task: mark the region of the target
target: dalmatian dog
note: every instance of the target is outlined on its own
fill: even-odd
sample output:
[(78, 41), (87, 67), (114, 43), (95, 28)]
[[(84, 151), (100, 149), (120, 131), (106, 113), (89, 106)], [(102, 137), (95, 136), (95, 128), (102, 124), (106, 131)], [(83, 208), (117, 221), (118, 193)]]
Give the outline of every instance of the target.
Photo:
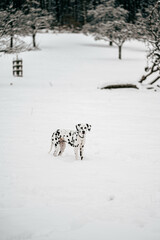
[(51, 141), (51, 145), (49, 153), (52, 151), (53, 145), (55, 148), (53, 155), (56, 156), (54, 157), (62, 155), (66, 147), (66, 143), (67, 143), (71, 146), (74, 147), (75, 157), (77, 160), (78, 158), (78, 154), (80, 154), (80, 157), (82, 161), (83, 159), (83, 154), (86, 136), (86, 132), (91, 130), (91, 125), (87, 124), (77, 124), (76, 127), (76, 131), (62, 129), (58, 129), (52, 134)]

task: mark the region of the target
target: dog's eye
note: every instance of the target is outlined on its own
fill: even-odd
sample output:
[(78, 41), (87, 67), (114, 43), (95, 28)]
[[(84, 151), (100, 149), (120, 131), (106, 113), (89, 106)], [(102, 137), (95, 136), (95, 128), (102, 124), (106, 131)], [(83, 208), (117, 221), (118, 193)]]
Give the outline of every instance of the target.
[(83, 128), (86, 129), (86, 128), (87, 127)]

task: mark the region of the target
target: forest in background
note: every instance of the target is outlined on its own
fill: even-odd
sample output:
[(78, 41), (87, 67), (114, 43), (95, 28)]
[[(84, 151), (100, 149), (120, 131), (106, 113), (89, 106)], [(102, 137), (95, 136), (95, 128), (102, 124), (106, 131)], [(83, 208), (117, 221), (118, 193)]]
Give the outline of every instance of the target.
[[(87, 12), (90, 10), (94, 10), (99, 5), (109, 1), (105, 0), (35, 0), (29, 0), (33, 5), (35, 2), (35, 6), (38, 3), (41, 9), (46, 10), (52, 15), (54, 16), (54, 21), (55, 19), (54, 25), (59, 26), (64, 26), (82, 29), (83, 25), (87, 23)], [(150, 7), (148, 6), (153, 6), (156, 2), (156, 0), (116, 0), (115, 2), (116, 6), (120, 6), (128, 11), (128, 22), (134, 23), (136, 19), (136, 14), (140, 11), (144, 18), (146, 14), (146, 9)], [(13, 5), (13, 8), (18, 9), (16, 10), (21, 10), (23, 7), (28, 1), (28, 0), (1, 0), (0, 3), (0, 10), (5, 10), (11, 5)]]
[[(140, 83), (145, 82), (148, 77), (154, 74), (154, 76), (150, 83), (151, 84), (157, 83), (160, 78), (159, 71), (160, 73), (160, 1), (158, 0), (93, 0), (25, 0), (2, 0), (0, 3), (0, 52), (5, 53), (19, 52), (38, 48), (36, 41), (36, 35), (40, 29), (47, 31), (50, 29), (58, 32), (62, 31), (77, 32), (82, 32), (87, 35), (92, 35), (97, 40), (101, 40), (108, 41), (111, 46), (114, 42), (118, 49), (118, 58), (122, 60), (122, 47), (126, 41), (133, 39), (145, 41), (148, 45), (147, 66), (145, 69), (146, 74), (142, 76)], [(32, 36), (32, 46), (25, 43), (21, 37), (25, 36)]]

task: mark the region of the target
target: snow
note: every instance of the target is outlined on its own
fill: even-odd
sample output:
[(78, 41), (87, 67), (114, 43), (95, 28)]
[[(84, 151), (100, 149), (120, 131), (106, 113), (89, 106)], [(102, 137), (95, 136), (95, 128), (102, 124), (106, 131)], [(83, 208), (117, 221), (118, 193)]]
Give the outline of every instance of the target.
[[(16, 78), (12, 76), (12, 61), (15, 56), (11, 55), (4, 55), (0, 57), (0, 147), (0, 235), (2, 240), (95, 240), (99, 239), (120, 240), (160, 240), (160, 234), (160, 134), (160, 96), (159, 92), (132, 89), (116, 90), (102, 90), (98, 88), (106, 83), (121, 82), (135, 83), (142, 76), (145, 63), (146, 50), (144, 44), (134, 41), (125, 43), (122, 52), (123, 61), (118, 60), (118, 50), (116, 46), (110, 47), (102, 41), (95, 42), (93, 38), (78, 34), (39, 34), (37, 38), (41, 50), (22, 53), (18, 56), (23, 59), (24, 69), (24, 78)], [(52, 154), (48, 154), (52, 132), (59, 128), (74, 129), (76, 124), (82, 122), (92, 124), (92, 131), (87, 134), (84, 160), (75, 160), (73, 150), (69, 145), (61, 157), (55, 158)]]

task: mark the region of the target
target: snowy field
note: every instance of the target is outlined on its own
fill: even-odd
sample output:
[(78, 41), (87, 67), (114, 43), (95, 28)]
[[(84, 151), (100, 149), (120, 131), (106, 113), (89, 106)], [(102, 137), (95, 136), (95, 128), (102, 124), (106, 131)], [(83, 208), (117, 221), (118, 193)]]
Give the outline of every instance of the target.
[[(15, 56), (11, 55), (1, 55), (0, 60), (0, 211), (0, 240), (133, 240), (160, 240), (160, 92), (130, 89), (120, 90), (100, 90), (99, 87), (111, 82), (134, 83), (142, 76), (145, 64), (146, 50), (144, 44), (132, 41), (125, 43), (122, 52), (122, 60), (118, 60), (118, 51), (116, 46), (110, 47), (103, 41), (95, 42), (93, 38), (78, 34), (39, 34), (37, 39), (41, 50), (23, 53), (18, 56), (23, 58), (24, 68), (24, 78), (16, 78), (12, 77), (12, 61)], [(74, 159), (74, 150), (68, 145), (63, 156), (56, 158), (49, 153), (51, 134), (58, 128), (74, 129), (76, 124), (81, 122), (92, 124), (92, 131), (87, 136), (83, 161)]]

